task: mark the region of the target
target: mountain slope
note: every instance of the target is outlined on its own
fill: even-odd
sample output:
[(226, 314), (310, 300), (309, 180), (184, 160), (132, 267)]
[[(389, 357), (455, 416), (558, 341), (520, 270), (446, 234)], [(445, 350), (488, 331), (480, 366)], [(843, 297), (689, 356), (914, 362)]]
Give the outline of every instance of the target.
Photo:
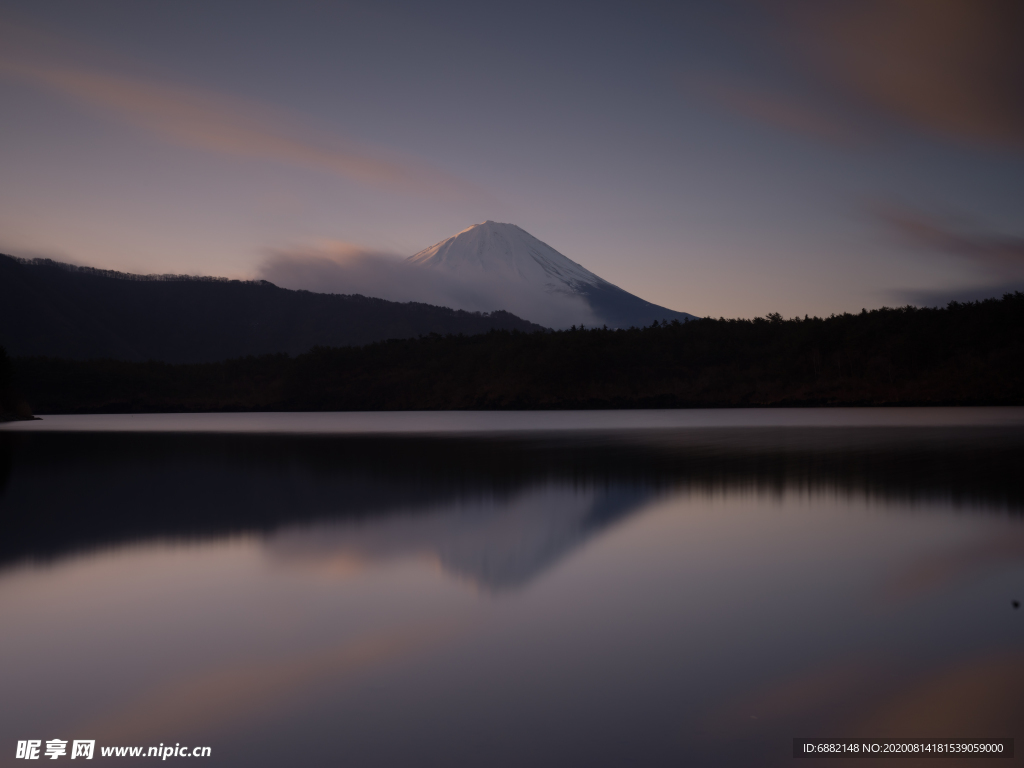
[(655, 321), (695, 319), (693, 315), (668, 309), (643, 300), (604, 280), (515, 225), (488, 221), (473, 226), (410, 257), (409, 264), (446, 273), (469, 285), (491, 286), (498, 284), (505, 288), (509, 305), (502, 308), (528, 316), (532, 305), (564, 304), (568, 310), (567, 316), (578, 316), (577, 323), (615, 327), (647, 326)]
[(73, 359), (103, 358), (173, 362), (211, 362), (251, 355), (306, 352), (313, 347), (359, 345), (392, 338), (409, 338), (431, 334), (478, 334), (493, 329), (533, 331), (541, 328), (506, 312), (481, 314), (416, 303), (399, 303), (355, 295), (320, 294), (282, 289), (266, 281), (246, 282), (176, 276), (154, 278), (76, 267), (47, 260), (24, 261), (0, 254), (0, 344), (13, 356), (43, 355)]

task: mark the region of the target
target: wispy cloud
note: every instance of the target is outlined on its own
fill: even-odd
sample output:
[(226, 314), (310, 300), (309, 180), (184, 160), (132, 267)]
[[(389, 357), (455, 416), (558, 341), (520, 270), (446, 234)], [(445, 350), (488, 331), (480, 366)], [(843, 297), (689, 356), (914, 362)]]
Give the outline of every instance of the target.
[(916, 131), (987, 145), (1024, 150), (1024, 47), (1020, 43), (1020, 31), (1024, 26), (1024, 5), (1017, 0), (863, 0), (847, 3), (796, 2), (764, 6), (770, 22), (751, 33), (763, 58), (760, 62), (772, 76), (772, 87), (765, 86), (760, 73), (702, 76), (690, 91), (763, 125), (787, 130), (799, 135), (844, 145), (857, 143), (895, 121)]
[(921, 306), (942, 306), (951, 301), (976, 301), (1024, 290), (1024, 237), (982, 231), (968, 227), (961, 221), (950, 224), (905, 207), (886, 205), (876, 205), (872, 212), (881, 223), (904, 243), (927, 252), (952, 256), (975, 268), (983, 283), (929, 290), (898, 290), (893, 293), (898, 300)]
[(272, 250), (259, 269), (259, 277), (286, 288), (326, 293), (357, 294), (404, 302), (415, 301), (459, 308), (470, 308), (477, 312), (503, 308), (499, 305), (481, 306), (481, 298), (444, 274), (421, 269), (407, 263), (403, 257), (396, 254), (370, 249), (347, 242), (326, 240), (311, 246)]
[(775, 89), (744, 84), (732, 78), (705, 75), (698, 77), (683, 77), (682, 82), (684, 89), (709, 100), (741, 116), (768, 126), (810, 138), (848, 147), (860, 143), (862, 139), (858, 130), (847, 122), (807, 100), (782, 93)]
[(957, 584), (977, 577), (982, 573), (1024, 560), (1024, 536), (1013, 536), (1000, 532), (989, 537), (973, 541), (960, 543), (947, 549), (922, 555), (903, 564), (886, 578), (880, 586), (880, 596), (887, 602), (901, 603), (919, 599), (925, 594), (951, 590)]
[[(274, 162), (325, 173), (389, 190), (447, 198), (463, 199), (480, 192), (470, 183), (413, 159), (389, 157), (382, 151), (314, 127), (310, 122), (285, 110), (201, 88), (152, 80), (70, 60), (66, 53), (58, 53), (52, 40), (32, 30), (13, 28), (7, 22), (0, 42), (19, 41), (21, 45), (5, 45), (0, 55), (0, 76), (45, 89), (119, 118), (169, 142), (218, 154)], [(37, 49), (24, 44), (25, 40), (43, 42)], [(85, 58), (78, 48), (75, 55)]]
[(449, 274), (408, 262), (404, 257), (338, 241), (325, 241), (316, 245), (271, 251), (259, 270), (259, 277), (282, 287), (326, 293), (358, 294), (402, 302), (414, 301), (470, 311), (486, 311), (505, 310), (543, 326), (559, 328), (575, 324), (596, 325), (596, 317), (582, 298), (560, 294), (539, 294), (534, 290), (498, 279), (465, 281)]
[(69, 729), (80, 734), (99, 734), (98, 738), (108, 742), (120, 739), (154, 743), (169, 728), (181, 733), (205, 727), (231, 726), (264, 716), (266, 712), (304, 698), (314, 698), (326, 680), (336, 686), (355, 674), (386, 665), (446, 639), (459, 626), (445, 621), (436, 621), (363, 636), (335, 646), (317, 650), (306, 650), (264, 661), (242, 661), (169, 682), (142, 694), (123, 708), (100, 712), (98, 716)]
[(921, 213), (900, 207), (889, 206), (875, 207), (875, 215), (892, 230), (914, 245), (922, 248), (953, 255), (980, 266), (1005, 278), (1024, 277), (1024, 237), (973, 231), (951, 227)]
[(1024, 278), (1016, 281), (1006, 281), (981, 285), (930, 290), (900, 290), (892, 291), (890, 295), (898, 304), (909, 304), (921, 307), (942, 307), (951, 302), (965, 302), (980, 301), (1000, 297), (1017, 292), (1024, 292)]
[(795, 17), (793, 43), (811, 56), (818, 72), (851, 97), (926, 131), (978, 142), (1024, 148), (1024, 48), (1020, 43), (1020, 31), (1024, 26), (1024, 6), (1016, 0), (862, 0), (856, 3), (804, 3)]

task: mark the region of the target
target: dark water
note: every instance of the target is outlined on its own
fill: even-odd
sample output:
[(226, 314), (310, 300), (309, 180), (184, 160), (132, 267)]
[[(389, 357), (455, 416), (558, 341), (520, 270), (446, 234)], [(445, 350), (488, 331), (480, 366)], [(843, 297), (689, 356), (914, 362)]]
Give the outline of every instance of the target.
[(1024, 752), (1024, 610), (1011, 605), (1024, 599), (1024, 410), (958, 410), (550, 414), (314, 415), (54, 418), (0, 432), (0, 764), (13, 764), (18, 739), (96, 739), (96, 759), (129, 764), (154, 758), (101, 758), (101, 746), (210, 745), (204, 765), (456, 766), (789, 765), (794, 737), (1015, 739)]

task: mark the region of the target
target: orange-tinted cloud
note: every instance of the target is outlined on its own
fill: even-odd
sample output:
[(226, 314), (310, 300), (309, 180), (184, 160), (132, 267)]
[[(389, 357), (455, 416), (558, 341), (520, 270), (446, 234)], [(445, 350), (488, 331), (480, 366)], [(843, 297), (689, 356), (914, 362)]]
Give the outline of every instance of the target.
[(387, 159), (378, 152), (339, 137), (315, 132), (295, 117), (279, 110), (202, 89), (158, 82), (77, 65), (40, 60), (36, 55), (0, 53), (0, 76), (39, 86), (116, 116), (173, 143), (225, 155), (284, 163), (299, 168), (316, 170), (385, 189), (449, 198), (464, 198), (474, 191), (469, 183), (414, 161)]
[[(874, 738), (910, 737), (965, 738), (1018, 737), (1024, 700), (1024, 655), (1015, 650), (989, 648), (976, 655), (942, 659), (930, 666), (910, 665), (898, 655), (891, 656), (839, 658), (798, 670), (774, 684), (741, 693), (727, 700), (702, 723), (704, 735), (724, 743), (742, 738), (777, 739), (779, 731), (843, 734)], [(974, 765), (977, 758), (943, 760), (943, 765)]]
[(1024, 54), (1020, 35), (1024, 25), (1024, 5), (1017, 0), (860, 0), (854, 3), (806, 3), (795, 18), (793, 43), (810, 56), (813, 68), (832, 81), (833, 85), (877, 109), (927, 131), (972, 141), (1024, 148)]
[(883, 596), (889, 601), (900, 602), (917, 599), (928, 593), (936, 593), (993, 569), (1024, 562), (1024, 537), (1008, 535), (1003, 531), (993, 537), (954, 546), (948, 550), (928, 555), (908, 562), (885, 581), (881, 587)]
[(750, 87), (722, 77), (688, 77), (683, 80), (685, 88), (705, 97), (742, 116), (772, 127), (792, 132), (803, 136), (836, 144), (846, 147), (859, 143), (858, 132), (844, 121), (829, 114), (824, 110), (806, 101), (771, 90)]
[(337, 646), (311, 652), (304, 652), (260, 663), (239, 663), (170, 682), (144, 694), (123, 708), (101, 713), (93, 719), (68, 729), (75, 733), (104, 742), (121, 740), (139, 743), (155, 743), (166, 732), (183, 733), (211, 730), (257, 718), (262, 714), (287, 705), (294, 699), (314, 695), (326, 682), (335, 686), (352, 675), (386, 665), (394, 660), (420, 651), (450, 635), (457, 627), (440, 621), (357, 638)]
[(747, 729), (759, 727), (778, 728), (794, 721), (805, 722), (810, 717), (827, 714), (833, 716), (851, 703), (870, 695), (872, 688), (877, 686), (885, 671), (878, 660), (865, 657), (844, 657), (796, 671), (783, 678), (738, 692), (711, 711), (702, 724), (706, 732), (718, 738), (735, 737), (738, 726)]
[(984, 144), (1024, 150), (1024, 47), (1019, 42), (1024, 23), (1024, 4), (1016, 0), (862, 0), (846, 3), (799, 2), (769, 7), (781, 32), (757, 31), (771, 53), (763, 64), (777, 76), (788, 72), (790, 84), (769, 88), (715, 76), (690, 83), (699, 94), (755, 121), (807, 137), (846, 145), (881, 127), (878, 118), (895, 119), (919, 131)]
[[(835, 728), (835, 732), (869, 734), (877, 738), (906, 737), (910, 734), (928, 734), (930, 738), (964, 738), (1019, 737), (1024, 707), (1024, 656), (1018, 650), (988, 653), (945, 668), (931, 670), (917, 679), (903, 683), (899, 688), (880, 698), (857, 719)], [(942, 760), (944, 765), (976, 765), (975, 758), (963, 762)]]
[(875, 213), (885, 224), (915, 245), (936, 251), (951, 254), (980, 265), (1006, 278), (1024, 275), (1024, 238), (997, 234), (960, 231), (917, 212), (898, 207), (882, 206), (875, 208)]

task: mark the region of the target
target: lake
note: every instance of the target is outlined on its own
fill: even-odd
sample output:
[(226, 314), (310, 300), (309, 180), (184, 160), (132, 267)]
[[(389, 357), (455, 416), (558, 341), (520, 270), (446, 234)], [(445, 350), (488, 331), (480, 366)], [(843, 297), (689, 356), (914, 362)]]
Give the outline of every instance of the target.
[[(995, 765), (1024, 765), (1024, 607), (1024, 491), (1024, 408), (896, 408), (486, 413), (223, 414), (58, 416), (0, 426), (0, 763), (18, 766), (17, 741), (93, 740), (98, 760), (103, 747), (211, 747), (201, 766), (768, 766), (793, 764), (793, 739), (1015, 739), (1016, 755)], [(978, 759), (948, 759), (938, 765), (975, 765)], [(818, 757), (796, 765), (832, 765)]]

